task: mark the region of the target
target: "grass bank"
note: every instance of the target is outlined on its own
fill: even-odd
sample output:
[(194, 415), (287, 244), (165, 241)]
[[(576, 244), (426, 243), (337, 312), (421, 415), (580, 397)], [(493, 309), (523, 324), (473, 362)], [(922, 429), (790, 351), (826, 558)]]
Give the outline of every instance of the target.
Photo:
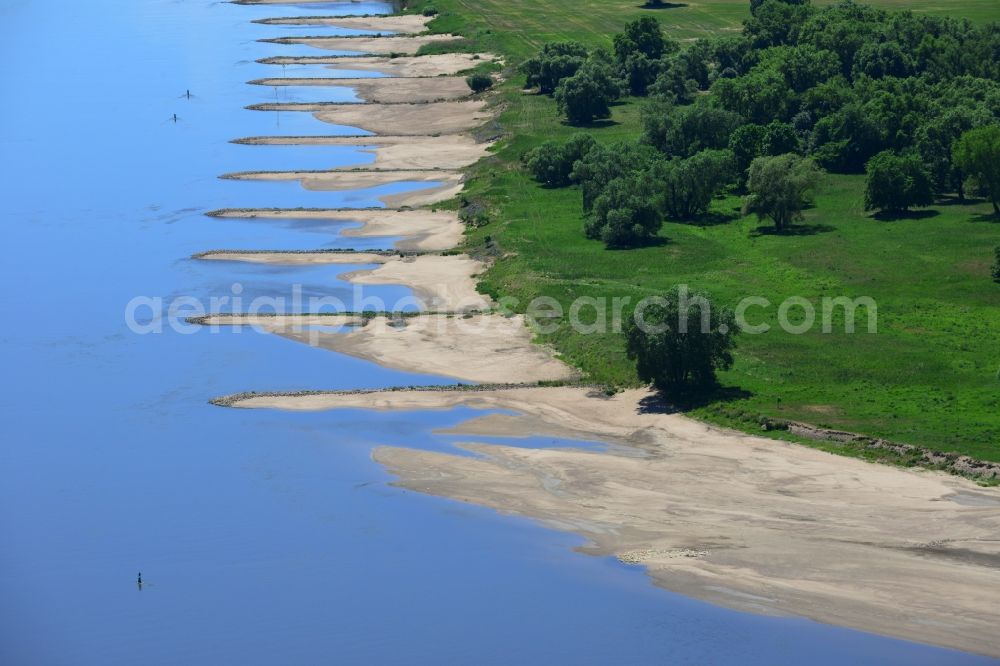
[[(482, 288), (494, 295), (514, 296), (523, 304), (538, 296), (550, 296), (567, 306), (579, 296), (638, 299), (682, 282), (709, 293), (721, 303), (733, 305), (746, 295), (761, 296), (776, 304), (793, 295), (818, 304), (824, 296), (872, 297), (878, 304), (878, 334), (845, 334), (835, 318), (834, 332), (791, 335), (775, 328), (763, 335), (742, 335), (734, 369), (720, 375), (726, 391), (692, 410), (696, 417), (754, 431), (762, 417), (805, 422), (1000, 461), (1000, 287), (988, 279), (993, 247), (1000, 243), (1000, 225), (988, 217), (989, 204), (945, 201), (905, 219), (877, 220), (862, 211), (862, 177), (830, 175), (797, 235), (773, 236), (753, 218), (740, 216), (738, 198), (719, 199), (713, 205), (712, 225), (664, 224), (660, 246), (614, 252), (584, 237), (578, 189), (546, 189), (535, 183), (519, 165), (520, 155), (545, 139), (567, 137), (578, 130), (559, 122), (552, 99), (522, 92), (523, 79), (508, 68), (509, 78), (497, 96), (504, 109), (498, 120), (507, 137), (492, 156), (474, 168), (464, 198), (484, 205), (489, 222), (468, 232), (470, 251), (491, 251), (499, 258), (482, 280)], [(441, 13), (431, 28), (466, 35), (474, 47), (505, 55), (510, 67), (533, 54), (546, 41), (570, 39), (608, 48), (614, 33), (641, 14), (656, 15), (669, 35), (682, 39), (738, 30), (748, 13), (747, 2), (700, 2), (668, 9), (645, 10), (638, 1), (576, 2), (505, 0), (438, 0), (413, 4), (416, 10), (432, 4)], [(618, 334), (582, 335), (566, 327), (539, 339), (552, 344), (594, 382), (620, 386), (638, 383)], [(999, 20), (1000, 10), (992, 1), (964, 0), (949, 3), (874, 1), (869, 4), (966, 16), (973, 20)], [(623, 100), (610, 120), (587, 129), (601, 142), (638, 137), (640, 100)], [(754, 321), (775, 324), (777, 306), (754, 317)]]

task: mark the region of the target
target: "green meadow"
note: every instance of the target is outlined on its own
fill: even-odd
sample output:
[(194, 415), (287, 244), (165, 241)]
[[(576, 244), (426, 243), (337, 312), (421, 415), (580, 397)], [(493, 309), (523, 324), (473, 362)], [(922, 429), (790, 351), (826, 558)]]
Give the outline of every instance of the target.
[[(580, 130), (562, 123), (550, 98), (521, 91), (524, 80), (512, 67), (550, 40), (577, 40), (589, 46), (609, 47), (614, 34), (637, 16), (654, 14), (671, 37), (685, 39), (737, 30), (749, 14), (747, 2), (702, 2), (648, 11), (638, 1), (574, 2), (503, 0), (437, 0), (415, 4), (414, 10), (432, 5), (441, 13), (431, 28), (465, 35), (474, 47), (505, 55), (507, 79), (497, 94), (503, 138), (493, 156), (474, 168), (463, 199), (486, 207), (488, 223), (468, 231), (468, 251), (496, 258), (492, 267), (481, 279), (481, 288), (496, 297), (515, 297), (522, 306), (536, 296), (551, 296), (567, 307), (578, 297), (640, 299), (683, 283), (732, 308), (745, 296), (765, 297), (774, 306), (750, 310), (749, 320), (774, 326), (767, 334), (741, 334), (734, 367), (719, 376), (724, 389), (714, 398), (691, 409), (694, 415), (712, 422), (755, 431), (762, 417), (795, 420), (1000, 461), (1000, 286), (989, 279), (994, 246), (1000, 245), (1000, 228), (988, 202), (943, 200), (905, 217), (877, 219), (862, 209), (863, 176), (827, 175), (812, 207), (794, 234), (773, 235), (768, 224), (741, 215), (739, 197), (718, 198), (707, 221), (700, 224), (664, 223), (660, 244), (637, 249), (607, 250), (601, 242), (584, 238), (578, 188), (548, 189), (533, 181), (519, 162), (523, 153), (547, 139), (565, 138)], [(582, 335), (563, 325), (558, 331), (538, 336), (586, 373), (588, 380), (614, 387), (639, 384), (620, 334)], [(791, 295), (806, 298), (820, 312), (823, 297), (871, 297), (878, 305), (878, 333), (867, 333), (865, 311), (859, 312), (857, 333), (845, 334), (839, 309), (834, 311), (833, 331), (794, 335), (776, 328), (776, 305)], [(875, 0), (875, 6), (968, 17), (972, 21), (1000, 20), (1000, 6), (991, 0), (929, 1)], [(615, 106), (613, 117), (586, 129), (602, 142), (637, 138), (641, 131), (640, 108), (645, 100), (627, 99)]]

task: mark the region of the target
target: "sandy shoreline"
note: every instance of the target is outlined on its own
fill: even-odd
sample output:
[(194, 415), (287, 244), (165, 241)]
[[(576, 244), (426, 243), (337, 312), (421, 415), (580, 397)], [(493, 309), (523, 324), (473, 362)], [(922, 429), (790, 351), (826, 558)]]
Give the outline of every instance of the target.
[(876, 465), (791, 444), (718, 429), (681, 416), (648, 412), (640, 406), (647, 394), (634, 390), (608, 398), (577, 388), (527, 388), (475, 391), (390, 391), (369, 393), (250, 397), (234, 406), (306, 410), (357, 408), (405, 410), (444, 409), (456, 406), (513, 410), (525, 416), (477, 419), (452, 431), (474, 435), (548, 434), (617, 443), (608, 453), (568, 449), (530, 449), (474, 443), (474, 436), (464, 448), (481, 455), (475, 458), (402, 448), (381, 447), (372, 454), (410, 489), (490, 507), (499, 511), (538, 519), (550, 527), (579, 533), (591, 542), (581, 551), (645, 565), (656, 585), (741, 610), (809, 617), (819, 621), (996, 656), (1000, 646), (995, 630), (1000, 618), (995, 592), (1000, 586), (1000, 493), (946, 474)]
[(464, 78), (458, 77), (438, 76), (440, 77), (394, 78), (270, 78), (252, 80), (249, 84), (274, 87), (283, 86), (339, 87), (350, 87), (359, 98), (371, 103), (421, 103), (461, 99), (469, 96), (472, 92)]
[(316, 191), (340, 191), (372, 188), (397, 183), (428, 183), (427, 186), (399, 193), (380, 196), (379, 200), (391, 207), (409, 206), (414, 207), (440, 202), (454, 197), (463, 188), (463, 174), (457, 171), (437, 170), (354, 170), (314, 171), (242, 172), (223, 174), (220, 178), (232, 180), (248, 180), (279, 181), (298, 180), (304, 189)]
[(474, 277), (486, 269), (483, 263), (463, 255), (434, 255), (404, 256), (366, 252), (246, 252), (230, 251), (196, 255), (198, 259), (212, 261), (232, 261), (278, 265), (378, 264), (376, 268), (345, 273), (337, 277), (346, 281), (358, 284), (395, 284), (409, 286), (420, 301), (424, 310), (458, 312), (488, 310), (491, 306), (489, 299), (477, 292)]
[(379, 135), (358, 137), (317, 136), (311, 137), (249, 137), (238, 139), (234, 143), (253, 145), (299, 145), (358, 146), (362, 151), (375, 154), (375, 161), (369, 167), (380, 169), (460, 169), (471, 165), (487, 155), (492, 142), (478, 142), (468, 135), (416, 136), (388, 136)]
[(331, 26), (347, 29), (370, 31), (382, 31), (403, 35), (420, 33), (426, 31), (426, 24), (432, 21), (434, 17), (411, 14), (405, 15), (340, 16), (314, 17), (290, 17), (258, 19), (252, 22), (265, 25)]
[(268, 103), (252, 105), (246, 108), (254, 110), (312, 112), (317, 119), (328, 123), (353, 127), (379, 134), (429, 136), (467, 132), (483, 124), (492, 118), (492, 114), (486, 110), (486, 104), (481, 99), (448, 102), (380, 104), (339, 103), (323, 104), (295, 103)]
[(360, 36), (350, 37), (305, 36), (271, 38), (258, 40), (267, 43), (299, 45), (326, 50), (349, 52), (356, 54), (391, 55), (392, 54), (415, 55), (421, 47), (431, 44), (458, 41), (462, 37), (446, 34), (427, 34), (429, 35), (372, 37)]
[[(425, 314), (391, 321), (381, 316), (372, 317), (365, 325), (346, 333), (295, 329), (300, 322), (296, 315), (269, 317), (266, 322), (269, 331), (297, 341), (377, 363), (394, 369), (484, 383), (515, 383), (572, 380), (577, 374), (558, 360), (550, 349), (531, 343), (531, 333), (521, 316), (457, 314)], [(207, 326), (224, 324), (249, 325), (246, 321), (220, 315), (205, 317), (202, 323)]]
[(342, 223), (360, 223), (360, 227), (341, 230), (340, 235), (347, 237), (403, 237), (395, 243), (394, 247), (401, 250), (446, 250), (458, 245), (464, 233), (464, 226), (453, 211), (368, 209), (337, 209), (333, 210), (313, 209), (289, 210), (265, 209), (225, 209), (211, 212), (210, 216), (234, 219), (313, 220), (326, 220)]
[(473, 68), (482, 63), (493, 61), (495, 56), (485, 53), (476, 54), (456, 53), (447, 53), (415, 57), (407, 56), (394, 57), (374, 56), (278, 56), (260, 59), (258, 63), (274, 65), (306, 65), (327, 64), (331, 70), (344, 70), (375, 71), (384, 73), (390, 77), (434, 77), (442, 75), (454, 75)]

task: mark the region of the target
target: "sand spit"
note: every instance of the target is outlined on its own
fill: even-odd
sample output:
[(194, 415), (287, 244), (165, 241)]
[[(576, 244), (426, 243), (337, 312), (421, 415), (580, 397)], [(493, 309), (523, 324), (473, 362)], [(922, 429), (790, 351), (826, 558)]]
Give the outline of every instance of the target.
[(280, 65), (307, 65), (326, 64), (335, 70), (352, 70), (381, 72), (393, 77), (434, 77), (444, 75), (454, 75), (473, 68), (484, 62), (494, 61), (495, 57), (491, 54), (446, 53), (414, 57), (365, 57), (343, 56), (308, 56), (304, 57), (282, 56), (265, 58), (258, 61), (263, 64)]
[(378, 264), (378, 268), (349, 272), (338, 277), (355, 284), (393, 284), (410, 287), (420, 301), (423, 310), (451, 312), (483, 311), (492, 307), (489, 299), (477, 292), (474, 278), (486, 268), (483, 263), (463, 255), (442, 255), (401, 256), (397, 254), (365, 252), (256, 252), (220, 251), (194, 255), (197, 259), (217, 261), (234, 261), (275, 265)]
[(371, 16), (342, 16), (267, 18), (253, 21), (254, 23), (270, 25), (329, 26), (353, 30), (376, 31), (398, 34), (416, 34), (426, 31), (426, 24), (435, 18), (418, 15), (373, 15)]
[(492, 118), (492, 114), (486, 109), (486, 103), (480, 100), (459, 101), (418, 104), (302, 104), (292, 103), (280, 104), (272, 103), (253, 105), (247, 108), (265, 111), (294, 111), (313, 112), (316, 118), (327, 123), (355, 127), (378, 134), (393, 135), (420, 135), (424, 136), (458, 133), (471, 130), (483, 124)]
[(333, 37), (315, 36), (285, 37), (257, 40), (262, 42), (279, 44), (302, 45), (326, 50), (350, 52), (360, 54), (387, 55), (393, 54), (414, 55), (425, 45), (460, 40), (459, 36), (447, 34), (433, 34), (429, 35), (391, 37)]
[(478, 142), (468, 135), (415, 136), (378, 136), (349, 137), (323, 136), (311, 137), (248, 137), (234, 142), (255, 145), (309, 145), (356, 146), (375, 155), (375, 162), (369, 166), (379, 169), (460, 169), (473, 164), (487, 155), (492, 142)]
[[(656, 584), (684, 594), (749, 611), (810, 617), (819, 621), (996, 656), (1000, 654), (1000, 609), (995, 596), (1000, 586), (1000, 491), (980, 488), (964, 479), (939, 473), (877, 465), (792, 444), (718, 429), (681, 416), (651, 412), (645, 391), (629, 391), (610, 398), (586, 389), (565, 387), (467, 391), (407, 391), (250, 397), (234, 406), (312, 410), (344, 408), (411, 410), (462, 407), (514, 410), (554, 432), (564, 430), (586, 438), (633, 445), (632, 453), (526, 449), (482, 444), (465, 445), (477, 458), (398, 448), (378, 448), (373, 456), (398, 476), (405, 487), (540, 520), (552, 527), (581, 534), (591, 542), (582, 551), (645, 565)], [(509, 422), (500, 419), (494, 432), (481, 418), (473, 427), (481, 434), (508, 434)]]
[(275, 87), (281, 86), (347, 87), (352, 89), (356, 95), (367, 102), (377, 103), (429, 102), (453, 100), (468, 97), (472, 92), (463, 77), (441, 77), (428, 78), (272, 78), (252, 80), (250, 84)]
[(357, 223), (362, 226), (343, 230), (340, 234), (345, 237), (404, 237), (395, 243), (396, 249), (425, 251), (444, 250), (457, 246), (463, 237), (464, 226), (455, 213), (450, 211), (366, 209), (323, 210), (313, 209), (278, 210), (273, 209), (227, 209), (209, 213), (214, 217), (248, 219), (303, 220), (324, 220), (347, 223)]
[(426, 205), (450, 199), (459, 193), (463, 186), (463, 175), (458, 171), (435, 170), (356, 170), (323, 171), (241, 172), (226, 174), (219, 177), (230, 180), (248, 180), (279, 181), (298, 180), (304, 189), (315, 191), (340, 191), (364, 189), (399, 183), (429, 183), (426, 187), (378, 197), (386, 206), (393, 207)]
[[(531, 334), (521, 316), (428, 313), (410, 317), (392, 318), (377, 316), (371, 318), (362, 326), (344, 334), (313, 329), (296, 330), (297, 316), (276, 316), (268, 322), (274, 332), (290, 339), (370, 361), (399, 370), (454, 378), (465, 381), (491, 383), (528, 383), (574, 379), (575, 373), (558, 359), (550, 349), (531, 343)], [(212, 316), (203, 319), (204, 325), (216, 325), (224, 323)]]

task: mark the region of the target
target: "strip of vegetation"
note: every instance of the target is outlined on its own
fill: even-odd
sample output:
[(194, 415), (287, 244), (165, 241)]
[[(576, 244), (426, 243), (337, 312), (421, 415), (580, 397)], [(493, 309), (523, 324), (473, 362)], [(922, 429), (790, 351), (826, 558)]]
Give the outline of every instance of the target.
[[(988, 174), (972, 183), (953, 150), (962, 133), (997, 122), (997, 28), (845, 4), (826, 10), (772, 0), (758, 5), (718, 2), (650, 11), (633, 2), (527, 3), (516, 0), (437, 0), (432, 31), (462, 33), (479, 50), (503, 54), (508, 64), (498, 97), (506, 139), (476, 171), (456, 207), (475, 205), (480, 212), (468, 235), (469, 251), (498, 257), (480, 285), (490, 295), (516, 297), (522, 305), (546, 295), (566, 306), (579, 297), (640, 299), (684, 283), (728, 307), (750, 294), (778, 303), (792, 295), (814, 300), (827, 296), (871, 296), (878, 304), (878, 335), (844, 334), (840, 316), (830, 333), (743, 335), (733, 354), (733, 367), (718, 374), (724, 388), (688, 406), (697, 417), (754, 431), (759, 425), (734, 423), (721, 409), (851, 431), (988, 460), (1000, 460), (1000, 294), (991, 275), (1000, 228), (994, 221)], [(629, 165), (649, 155), (657, 170), (642, 168), (660, 195), (666, 182), (705, 186), (704, 191), (657, 204), (663, 225), (626, 249), (608, 249), (599, 224), (588, 239), (585, 200), (594, 219), (596, 199), (562, 164), (533, 168), (531, 151), (550, 140), (549, 149), (573, 151), (581, 129), (608, 157), (630, 150)], [(810, 159), (829, 171), (788, 219), (754, 223), (747, 170), (753, 160), (791, 154)], [(640, 382), (622, 334), (580, 335), (567, 326), (540, 336), (595, 381), (616, 387)], [(614, 35), (641, 16), (655, 16), (671, 39), (707, 38), (664, 45), (662, 53), (616, 49)], [(589, 97), (563, 87), (561, 115), (555, 89), (583, 71), (591, 94), (616, 81), (619, 89), (583, 128), (565, 122), (573, 99)], [(997, 6), (966, 0), (938, 11), (984, 21), (1000, 18)], [(521, 70), (523, 62), (544, 57), (545, 43), (571, 41), (584, 47), (549, 47), (552, 64)], [(924, 207), (928, 188), (912, 186), (914, 181), (931, 182), (932, 205)], [(529, 81), (553, 95), (522, 92)], [(633, 220), (641, 222), (650, 212), (636, 205)], [(728, 179), (723, 157), (729, 158), (736, 179)], [(774, 311), (762, 314), (759, 322), (774, 324)], [(610, 203), (644, 199), (625, 194)], [(569, 60), (567, 77), (556, 71)]]

